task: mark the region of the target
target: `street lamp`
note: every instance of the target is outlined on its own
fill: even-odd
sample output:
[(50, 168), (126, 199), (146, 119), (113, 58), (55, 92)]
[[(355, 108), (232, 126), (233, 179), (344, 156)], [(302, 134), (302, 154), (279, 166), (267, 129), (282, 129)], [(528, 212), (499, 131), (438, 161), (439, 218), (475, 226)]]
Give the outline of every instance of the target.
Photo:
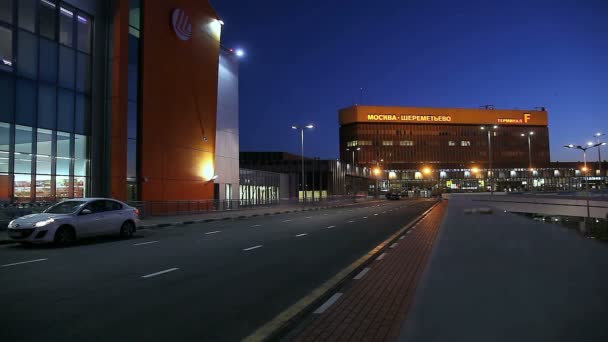
[[(492, 126), (492, 127), (487, 129), (488, 145), (489, 163), (488, 167), (490, 176), (491, 195), (493, 195), (494, 189), (493, 179), (492, 158), (492, 143), (491, 145), (492, 140), (491, 139), (492, 133), (493, 131), (495, 136), (495, 132), (498, 128), (497, 124)], [(486, 126), (480, 126), (481, 130), (484, 131), (486, 130)]]
[[(526, 137), (527, 135), (528, 149), (528, 156), (529, 161), (528, 168), (530, 172), (530, 174), (534, 179), (534, 171), (532, 165), (531, 146), (531, 138), (534, 134), (534, 131), (531, 131), (527, 133), (529, 134), (522, 133), (521, 135), (522, 137)], [(532, 181), (532, 190), (534, 190), (534, 184)]]
[(563, 146), (569, 149), (577, 149), (583, 151), (584, 166), (582, 170), (585, 177), (586, 196), (587, 208), (587, 221), (590, 217), (589, 196), (589, 189), (587, 171), (588, 171), (586, 159), (586, 151), (592, 148), (601, 146), (607, 144), (599, 142), (597, 143), (588, 142), (586, 147), (579, 145), (575, 145), (571, 144)]
[(359, 147), (355, 148), (357, 149), (353, 148), (354, 149), (347, 148), (346, 151), (352, 151), (352, 164), (354, 168), (355, 166), (355, 151), (359, 151), (362, 149)]
[[(603, 143), (602, 145), (598, 146), (598, 169), (601, 177), (602, 173), (601, 156), (601, 146), (604, 145)], [(596, 139), (596, 143), (601, 143), (600, 138), (601, 137), (607, 135), (604, 133), (599, 132), (593, 135)]]
[(301, 179), (302, 183), (301, 185), (303, 196), (303, 204), (305, 204), (306, 200), (305, 180), (304, 161), (304, 130), (307, 129), (311, 129), (315, 127), (311, 124), (309, 124), (304, 126), (292, 125), (292, 129), (296, 130), (300, 130), (301, 134), (301, 163), (302, 175)]

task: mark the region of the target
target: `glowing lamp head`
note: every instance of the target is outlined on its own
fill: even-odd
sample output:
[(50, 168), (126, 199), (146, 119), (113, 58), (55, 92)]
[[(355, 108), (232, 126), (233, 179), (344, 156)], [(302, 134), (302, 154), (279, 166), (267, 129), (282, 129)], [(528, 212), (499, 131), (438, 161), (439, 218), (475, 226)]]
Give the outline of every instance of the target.
[(380, 176), (380, 169), (378, 168), (374, 168), (373, 171), (374, 175), (378, 176), (379, 174)]
[(584, 166), (581, 168), (582, 173), (583, 172), (587, 172), (588, 170), (588, 168)]
[(240, 49), (236, 49), (235, 52), (234, 52), (237, 57), (243, 57), (245, 54), (244, 50)]
[(480, 128), (481, 130), (485, 130), (485, 126), (481, 126)]
[(476, 167), (474, 167), (471, 169), (472, 173), (478, 173), (479, 171), (480, 170)]
[(213, 163), (209, 162), (206, 162), (202, 167), (201, 171), (201, 175), (204, 181), (211, 181), (217, 178), (217, 175), (214, 174), (214, 168)]
[(423, 173), (427, 175), (431, 173), (431, 169), (427, 167), (426, 166), (423, 170)]
[(314, 128), (314, 125), (313, 124), (309, 124), (305, 126), (306, 128), (310, 129)]
[(526, 135), (523, 133), (520, 135), (523, 137)]
[(494, 124), (493, 129), (497, 129), (498, 127), (499, 126), (495, 125)]

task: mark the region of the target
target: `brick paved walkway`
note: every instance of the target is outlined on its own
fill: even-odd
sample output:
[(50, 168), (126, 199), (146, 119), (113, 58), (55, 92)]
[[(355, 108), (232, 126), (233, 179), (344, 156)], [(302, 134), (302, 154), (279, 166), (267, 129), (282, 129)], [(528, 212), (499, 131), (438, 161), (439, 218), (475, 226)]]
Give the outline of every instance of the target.
[(385, 255), (381, 256), (370, 264), (367, 271), (362, 271), (363, 276), (358, 280), (359, 275), (348, 285), (343, 290), (342, 294), (335, 303), (322, 313), (314, 313), (311, 321), (294, 337), (294, 341), (383, 341), (396, 339), (413, 298), (420, 277), (425, 267), (444, 215), (447, 203), (443, 202), (392, 245), (384, 251)]

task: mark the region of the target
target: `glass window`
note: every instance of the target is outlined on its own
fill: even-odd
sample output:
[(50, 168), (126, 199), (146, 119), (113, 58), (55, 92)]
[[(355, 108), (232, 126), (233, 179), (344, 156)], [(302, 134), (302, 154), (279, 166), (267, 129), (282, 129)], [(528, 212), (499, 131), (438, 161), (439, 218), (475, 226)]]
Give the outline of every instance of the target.
[(0, 121), (7, 122), (12, 122), (14, 115), (14, 79), (5, 73), (0, 73)]
[(449, 141), (448, 144), (450, 146), (456, 146), (456, 142), (454, 141)]
[[(3, 185), (1, 182), (5, 180), (7, 179), (5, 177), (4, 179), (2, 174), (5, 174), (9, 173), (10, 153), (8, 152), (0, 151), (0, 194), (4, 189)], [(1, 197), (0, 197), (1, 200), (3, 198)]]
[(52, 179), (50, 175), (36, 175), (36, 201), (48, 201), (52, 200), (53, 195), (52, 194)]
[(55, 129), (56, 123), (56, 106), (57, 94), (56, 87), (46, 85), (41, 83), (39, 84), (38, 103), (38, 126), (44, 128)]
[(56, 25), (56, 16), (57, 14), (55, 1), (51, 0), (40, 0), (39, 15), (39, 29), (40, 35), (48, 38), (52, 40), (56, 40), (56, 35), (55, 31)]
[(127, 142), (127, 178), (131, 178), (136, 179), (137, 177), (137, 145), (136, 140), (128, 139)]
[(0, 21), (3, 21), (8, 23), (12, 23), (12, 19), (13, 5), (12, 6), (13, 0), (0, 0)]
[(57, 129), (68, 132), (73, 132), (74, 124), (74, 107), (75, 105), (74, 100), (74, 93), (71, 91), (62, 89), (58, 89), (58, 102), (57, 125)]
[(18, 33), (18, 44), (17, 67), (19, 74), (30, 78), (37, 79), (37, 68), (38, 46), (37, 37), (30, 33), (20, 30)]
[(60, 45), (59, 52), (59, 85), (66, 88), (73, 89), (75, 85), (75, 51), (69, 48), (64, 47)]
[(74, 10), (68, 7), (62, 6), (60, 7), (59, 18), (60, 22), (59, 29), (59, 42), (67, 46), (73, 46), (74, 16)]
[(70, 156), (71, 144), (70, 133), (62, 132), (57, 132), (56, 172), (57, 175), (66, 175), (66, 176), (70, 174), (70, 166), (71, 160)]
[(73, 197), (76, 198), (84, 198), (87, 190), (87, 178), (85, 177), (74, 177), (74, 190)]
[(0, 26), (0, 70), (12, 71), (13, 60), (12, 45), (13, 41), (12, 40), (12, 31), (11, 29)]
[(132, 139), (137, 139), (137, 103), (129, 101), (128, 104), (128, 127), (127, 138)]
[(87, 16), (81, 13), (77, 15), (77, 46), (78, 50), (88, 53), (92, 52), (91, 51), (91, 19)]
[(39, 174), (51, 174), (52, 138), (52, 131), (44, 129), (38, 129), (37, 134), (37, 141), (36, 164), (36, 172)]
[(72, 197), (72, 191), (70, 182), (70, 178), (66, 176), (57, 176), (56, 179), (56, 197), (59, 198), (68, 198)]
[(33, 141), (32, 132), (32, 128), (23, 126), (15, 125), (15, 143), (14, 164), (14, 168), (16, 173), (31, 173), (31, 167), (32, 139)]
[(31, 175), (27, 174), (14, 174), (14, 197), (17, 202), (29, 202), (31, 198)]
[(2, 122), (0, 122), (0, 151), (9, 151), (10, 143), (10, 124)]
[(76, 73), (77, 71), (76, 80), (76, 89), (81, 92), (90, 93), (91, 73), (90, 56), (82, 53), (77, 53), (77, 66)]
[(36, 105), (36, 91), (35, 82), (23, 79), (19, 79), (17, 83), (16, 98), (17, 98), (16, 119), (16, 123), (30, 126), (34, 126), (35, 111)]
[(469, 141), (461, 141), (461, 146), (465, 147), (467, 146), (471, 146), (471, 142)]
[(26, 29), (32, 32), (36, 31), (35, 30), (35, 21), (36, 13), (35, 15), (36, 10), (37, 0), (18, 0), (18, 17), (19, 27)]
[(85, 136), (76, 134), (75, 137), (75, 152), (74, 157), (77, 159), (86, 159), (88, 155), (87, 152), (87, 137)]
[(41, 38), (40, 41), (40, 79), (52, 83), (56, 83), (57, 79), (57, 70), (58, 66), (57, 43)]
[(76, 97), (76, 105), (74, 123), (74, 129), (76, 133), (87, 134), (89, 130), (90, 114), (90, 100), (85, 96), (79, 93)]

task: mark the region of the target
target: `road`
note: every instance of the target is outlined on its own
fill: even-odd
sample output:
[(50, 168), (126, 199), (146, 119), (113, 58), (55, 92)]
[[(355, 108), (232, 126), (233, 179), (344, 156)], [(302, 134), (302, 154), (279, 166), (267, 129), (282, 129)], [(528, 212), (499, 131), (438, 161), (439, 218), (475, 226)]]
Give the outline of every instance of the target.
[(90, 240), (68, 248), (10, 245), (0, 246), (0, 341), (96, 341), (132, 341), (136, 340), (157, 341), (180, 340), (230, 341), (242, 339), (373, 248), (433, 204), (431, 200), (403, 200), (399, 201), (360, 204), (349, 207), (259, 217), (242, 220), (188, 225), (164, 229), (139, 231), (133, 239), (123, 240), (108, 238)]

